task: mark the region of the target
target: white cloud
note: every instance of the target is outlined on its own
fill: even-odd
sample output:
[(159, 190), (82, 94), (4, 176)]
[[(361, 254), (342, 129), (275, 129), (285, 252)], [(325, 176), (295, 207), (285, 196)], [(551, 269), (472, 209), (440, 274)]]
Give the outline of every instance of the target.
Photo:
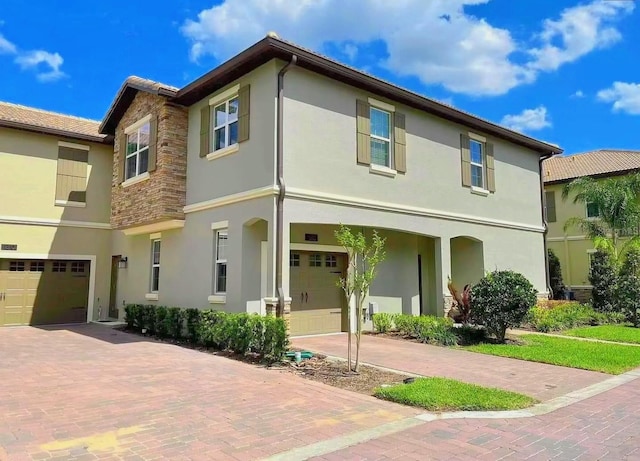
[(597, 94), (597, 98), (601, 101), (609, 103), (613, 103), (612, 109), (616, 112), (625, 112), (634, 115), (640, 115), (640, 83), (627, 83), (617, 81), (609, 88), (601, 90)]
[(573, 98), (580, 99), (580, 98), (584, 98), (585, 96), (584, 92), (582, 90), (578, 90), (570, 96)]
[(64, 60), (59, 53), (52, 53), (42, 50), (35, 50), (33, 51), (25, 52), (16, 57), (15, 62), (24, 70), (29, 69), (33, 69), (37, 71), (37, 77), (40, 82), (50, 82), (65, 77), (65, 73), (60, 70)]
[(596, 49), (609, 47), (621, 39), (621, 34), (612, 24), (621, 17), (632, 12), (635, 6), (633, 1), (625, 0), (612, 0), (602, 1), (596, 0), (591, 3), (565, 9), (558, 20), (546, 19), (543, 24), (543, 31), (538, 35), (542, 43), (542, 47), (530, 49), (529, 53), (533, 56), (533, 61), (528, 65), (533, 69), (545, 71), (554, 71), (564, 64), (572, 62)]
[(15, 45), (4, 37), (1, 33), (0, 35), (0, 54), (14, 54), (18, 51)]
[[(540, 71), (551, 71), (595, 49), (609, 45), (619, 39), (620, 34), (612, 25), (615, 19), (631, 11), (634, 2), (596, 0), (589, 4), (564, 10), (558, 19), (544, 21), (542, 32), (533, 36), (538, 44), (536, 48), (529, 50), (526, 44), (516, 42), (509, 30), (491, 25), (487, 20), (468, 14), (464, 7), (490, 2), (490, 0), (399, 0), (392, 1), (374, 0), (349, 1), (338, 0), (225, 0), (220, 4), (201, 11), (194, 20), (186, 20), (181, 31), (191, 43), (190, 56), (195, 61), (205, 55), (212, 55), (220, 60), (228, 58), (265, 36), (268, 31), (275, 30), (284, 38), (319, 51), (327, 44), (335, 44), (353, 60), (361, 46), (381, 41), (386, 47), (387, 55), (377, 65), (386, 67), (398, 75), (417, 76), (424, 84), (440, 84), (452, 92), (476, 95), (501, 95), (520, 85), (533, 82)], [(385, 27), (380, 26), (381, 17)]]
[(540, 106), (533, 109), (525, 109), (520, 114), (514, 115), (505, 115), (501, 121), (501, 124), (511, 129), (522, 132), (527, 131), (536, 131), (544, 128), (551, 127), (551, 121), (547, 118), (548, 114), (546, 106)]

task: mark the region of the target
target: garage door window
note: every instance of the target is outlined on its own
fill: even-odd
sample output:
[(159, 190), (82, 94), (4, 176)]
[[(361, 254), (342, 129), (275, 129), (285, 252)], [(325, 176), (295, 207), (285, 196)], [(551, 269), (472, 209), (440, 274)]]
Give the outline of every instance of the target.
[(25, 263), (22, 261), (11, 261), (9, 270), (15, 272), (21, 272), (25, 271)]
[(67, 272), (66, 271), (66, 269), (67, 263), (63, 261), (54, 261), (53, 264), (52, 268), (52, 272), (57, 273)]
[(160, 258), (161, 240), (152, 240), (152, 250), (151, 273), (151, 292), (156, 294), (159, 290), (159, 282), (160, 262)]
[(298, 253), (290, 253), (290, 266), (293, 267), (299, 267), (300, 265), (300, 254)]
[(322, 255), (318, 254), (311, 254), (309, 257), (309, 266), (312, 267), (322, 267)]
[(337, 267), (337, 259), (336, 255), (326, 255), (325, 258), (325, 266), (334, 268)]
[(44, 272), (44, 261), (33, 261), (35, 262), (30, 262), (30, 269), (28, 269), (32, 272)]
[(85, 271), (85, 262), (83, 261), (75, 261), (71, 263), (71, 272), (74, 273), (84, 273)]

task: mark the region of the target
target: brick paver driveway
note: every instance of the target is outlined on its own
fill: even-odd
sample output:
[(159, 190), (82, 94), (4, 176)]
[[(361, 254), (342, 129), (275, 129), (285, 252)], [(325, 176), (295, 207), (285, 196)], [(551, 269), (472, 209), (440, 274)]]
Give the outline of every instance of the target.
[[(361, 360), (372, 364), (425, 376), (441, 376), (486, 386), (497, 387), (525, 394), (543, 401), (557, 397), (607, 379), (610, 375), (594, 372), (506, 358), (435, 346), (368, 335), (362, 335)], [(294, 338), (292, 342), (294, 346), (329, 355), (341, 357), (347, 357), (346, 336), (342, 334)]]
[(279, 459), (387, 460), (392, 459), (499, 459), (507, 455), (514, 459), (577, 459), (640, 459), (640, 380), (636, 380), (602, 394), (539, 417), (507, 420), (474, 419), (427, 422), (417, 418), (418, 411), (298, 378), (290, 374), (268, 370), (205, 353), (151, 341), (96, 325), (85, 325), (60, 329), (14, 328), (0, 329), (0, 461), (49, 459), (72, 460), (99, 459), (137, 461), (144, 460), (195, 460), (260, 459), (274, 455)]
[(255, 459), (343, 434), (369, 428), (417, 414), (415, 410), (308, 381), (286, 373), (263, 369), (221, 357), (153, 341), (116, 331), (102, 325), (82, 325), (55, 330), (24, 327), (0, 329), (0, 460), (60, 459), (65, 460), (101, 459), (146, 460), (158, 459), (181, 460)]

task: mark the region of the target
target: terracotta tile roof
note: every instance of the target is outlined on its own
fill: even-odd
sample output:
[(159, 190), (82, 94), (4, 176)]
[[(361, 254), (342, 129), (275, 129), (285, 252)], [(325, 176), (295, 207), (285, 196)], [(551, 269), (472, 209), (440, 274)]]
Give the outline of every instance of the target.
[(15, 128), (31, 131), (44, 133), (97, 142), (107, 142), (107, 136), (100, 134), (98, 129), (100, 122), (93, 120), (38, 109), (6, 102), (0, 102), (0, 126)]
[(640, 151), (634, 150), (602, 149), (569, 156), (556, 156), (544, 161), (543, 166), (543, 175), (545, 183), (563, 181), (573, 179), (584, 176), (605, 175), (640, 169)]
[(130, 76), (125, 80), (124, 85), (134, 86), (138, 89), (143, 90), (150, 92), (156, 93), (162, 89), (166, 90), (170, 92), (178, 92), (179, 88), (166, 84), (152, 80), (136, 76)]

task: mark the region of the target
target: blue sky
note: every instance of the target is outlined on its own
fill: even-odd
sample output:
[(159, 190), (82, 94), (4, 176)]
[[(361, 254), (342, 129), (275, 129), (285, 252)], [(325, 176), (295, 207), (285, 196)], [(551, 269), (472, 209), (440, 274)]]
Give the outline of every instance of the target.
[(121, 84), (128, 75), (137, 75), (181, 87), (274, 30), (281, 36), (420, 93), (561, 146), (569, 153), (602, 148), (640, 149), (640, 6), (632, 0), (518, 0), (397, 0), (185, 0), (180, 2), (112, 0), (105, 2), (34, 0), (27, 9), (23, 0), (2, 0), (0, 11), (0, 100), (22, 104), (101, 120)]

